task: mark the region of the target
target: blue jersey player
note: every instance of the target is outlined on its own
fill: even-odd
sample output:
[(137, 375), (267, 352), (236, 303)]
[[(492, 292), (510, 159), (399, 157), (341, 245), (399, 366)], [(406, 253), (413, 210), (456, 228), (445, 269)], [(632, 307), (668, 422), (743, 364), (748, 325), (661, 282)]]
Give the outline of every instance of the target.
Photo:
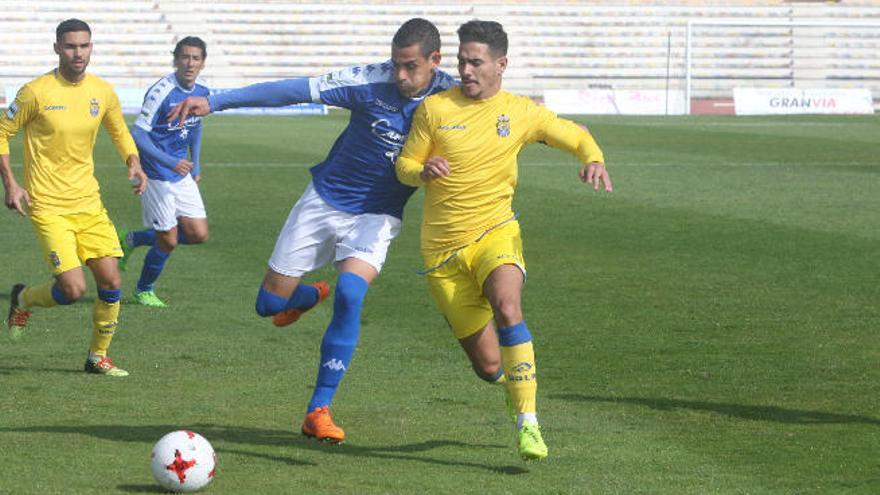
[(202, 131), (201, 117), (191, 116), (182, 123), (168, 122), (165, 117), (172, 108), (189, 96), (207, 96), (209, 89), (196, 81), (204, 66), (207, 53), (204, 41), (197, 37), (186, 37), (178, 42), (173, 52), (175, 72), (164, 77), (151, 86), (146, 93), (142, 110), (133, 128), (132, 134), (137, 145), (145, 173), (150, 179), (142, 198), (142, 219), (146, 230), (130, 232), (121, 231), (119, 237), (125, 254), (120, 263), (123, 269), (132, 250), (139, 246), (151, 246), (145, 257), (135, 296), (135, 302), (149, 307), (165, 307), (165, 303), (157, 297), (153, 288), (170, 255), (178, 244), (199, 244), (208, 239), (208, 226), (205, 208), (199, 191), (200, 169), (199, 163)]
[(391, 61), (355, 67), (318, 77), (286, 80), (258, 84), (204, 98), (188, 98), (169, 114), (170, 122), (179, 122), (187, 117), (235, 107), (281, 106), (304, 102), (319, 102), (351, 110), (349, 124), (336, 141), (325, 160), (311, 169), (312, 181), (294, 207), (280, 233), (256, 302), (256, 311), (262, 316), (271, 316), (278, 327), (290, 324), (329, 295), (329, 287), (323, 282), (308, 285), (300, 283), (301, 277), (333, 261), (339, 274), (335, 292), (333, 316), (322, 340), (317, 382), (302, 425), (302, 434), (334, 443), (344, 441), (345, 433), (332, 420), (329, 410), (333, 395), (351, 362), (360, 329), (361, 306), (369, 286), (381, 270), (390, 243), (399, 233), (403, 208), (414, 189), (397, 181), (394, 164), (409, 131), (413, 113), (424, 98), (456, 84), (452, 77), (437, 69), (441, 59), (439, 31), (430, 21), (416, 18), (408, 21), (399, 28), (392, 41)]

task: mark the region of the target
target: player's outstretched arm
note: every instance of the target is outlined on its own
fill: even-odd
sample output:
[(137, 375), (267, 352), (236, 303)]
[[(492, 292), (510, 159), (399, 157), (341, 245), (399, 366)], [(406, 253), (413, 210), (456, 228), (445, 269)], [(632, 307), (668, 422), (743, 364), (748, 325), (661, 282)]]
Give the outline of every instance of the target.
[(210, 95), (209, 97), (189, 97), (169, 111), (168, 121), (182, 123), (190, 115), (203, 116), (213, 112), (234, 108), (251, 107), (279, 107), (299, 103), (312, 102), (312, 97), (308, 78), (298, 78), (253, 84), (245, 87)]
[(196, 96), (192, 96), (185, 99), (171, 109), (168, 114), (168, 122), (176, 122), (181, 125), (190, 116), (205, 116), (211, 112), (211, 108), (207, 97)]
[(19, 186), (11, 170), (9, 156), (7, 153), (0, 156), (0, 175), (3, 181), (5, 197), (5, 204), (8, 209), (17, 211), (21, 216), (26, 216), (25, 206), (30, 207), (31, 203), (27, 191)]

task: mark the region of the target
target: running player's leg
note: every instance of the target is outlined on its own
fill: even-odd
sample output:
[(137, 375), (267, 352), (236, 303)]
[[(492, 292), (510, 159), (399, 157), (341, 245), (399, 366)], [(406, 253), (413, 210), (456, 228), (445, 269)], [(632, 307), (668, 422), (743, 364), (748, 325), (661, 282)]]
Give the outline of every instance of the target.
[(18, 339), (23, 335), (33, 308), (48, 308), (57, 305), (68, 305), (81, 298), (86, 289), (86, 285), (77, 251), (75, 228), (68, 217), (60, 215), (32, 215), (30, 218), (43, 252), (44, 258), (54, 275), (53, 279), (38, 285), (28, 286), (22, 283), (17, 283), (12, 288), (7, 323), (12, 339)]
[(154, 239), (145, 257), (144, 261), (134, 296), (134, 301), (142, 305), (152, 307), (166, 307), (165, 303), (159, 299), (154, 290), (154, 286), (165, 267), (170, 256), (177, 244), (177, 184), (172, 182), (157, 180), (150, 180), (141, 198), (143, 224), (150, 229), (141, 233), (142, 237), (146, 240), (149, 236), (142, 233), (152, 231)]
[(93, 307), (93, 330), (87, 359), (84, 366), (85, 372), (114, 376), (127, 376), (128, 372), (116, 366), (108, 356), (108, 349), (117, 329), (120, 310), (121, 288), (121, 279), (118, 268), (117, 259), (113, 257), (90, 258), (86, 263), (93, 273), (97, 288), (97, 295)]
[(178, 219), (178, 224), (177, 243), (188, 245), (201, 244), (207, 242), (209, 235), (208, 223), (207, 218), (195, 218), (181, 215)]
[(208, 241), (209, 233), (206, 211), (198, 186), (191, 176), (187, 176), (174, 185), (173, 192), (175, 197), (178, 231), (177, 244), (200, 244)]
[(378, 276), (385, 261), (390, 244), (400, 231), (400, 219), (389, 215), (375, 214), (349, 215), (342, 211), (328, 216), (336, 231), (335, 262), (339, 273), (334, 298), (333, 316), (323, 336), (316, 385), (308, 407), (302, 430), (306, 435), (333, 442), (344, 441), (344, 431), (333, 423), (328, 412), (336, 391), (351, 363), (359, 336), (362, 305), (370, 284)]
[(268, 263), (269, 267), (259, 290), (256, 302), (256, 311), (261, 316), (272, 316), (275, 326), (286, 326), (298, 320), (305, 312), (314, 307), (329, 295), (329, 286), (323, 282), (312, 284), (299, 284), (304, 275), (321, 267), (333, 260), (336, 232), (331, 220), (336, 211), (321, 200), (310, 184), (292, 209), (279, 235)]
[(121, 288), (121, 278), (118, 266), (118, 259), (122, 253), (115, 228), (105, 212), (84, 215), (77, 236), (78, 255), (91, 270), (96, 284), (97, 296), (93, 305), (93, 326), (89, 352), (84, 368), (86, 372), (112, 376), (128, 376), (127, 372), (115, 366), (107, 354), (111, 342), (116, 332), (120, 310)]
[(360, 332), (360, 318), (363, 302), (369, 286), (378, 274), (378, 270), (365, 261), (355, 258), (347, 258), (336, 264), (340, 273), (335, 289), (333, 316), (325, 332), (321, 343), (319, 364), (315, 387), (307, 409), (307, 415), (303, 422), (302, 431), (308, 436), (331, 442), (342, 442), (345, 437), (344, 431), (333, 423), (329, 409), (336, 391), (352, 360)]
[(517, 428), (519, 432), (519, 452), (525, 460), (547, 457), (547, 449), (541, 435), (536, 412), (536, 395), (537, 387), (535, 358), (532, 337), (523, 318), (521, 302), (521, 294), (525, 279), (525, 264), (523, 258), (518, 224), (514, 223), (503, 226), (482, 240), (479, 252), (475, 254), (474, 264), (477, 280), (482, 280), (483, 295), (491, 306), (498, 329), (502, 366), (507, 380), (506, 385), (513, 408), (517, 414)]

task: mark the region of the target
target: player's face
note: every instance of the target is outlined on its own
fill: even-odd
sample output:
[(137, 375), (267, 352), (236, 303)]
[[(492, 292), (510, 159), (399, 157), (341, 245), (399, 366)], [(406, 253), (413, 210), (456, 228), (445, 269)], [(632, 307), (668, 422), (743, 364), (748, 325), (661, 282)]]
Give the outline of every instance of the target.
[(507, 65), (507, 56), (502, 56), (496, 59), (492, 55), (487, 44), (476, 42), (467, 42), (460, 45), (458, 53), (458, 68), (461, 80), (461, 91), (467, 97), (475, 99), (485, 99), (495, 95), (500, 90), (503, 73)]
[(81, 80), (84, 75), (85, 71), (90, 59), (92, 48), (90, 33), (86, 31), (65, 32), (59, 41), (54, 44), (54, 49), (59, 58), (59, 69), (63, 77), (68, 80), (74, 82)]
[(181, 85), (188, 89), (193, 86), (199, 74), (205, 65), (205, 59), (204, 54), (201, 48), (187, 45), (182, 45), (179, 55), (174, 58), (174, 66), (176, 70), (176, 78)]
[(392, 46), (392, 60), (396, 84), (401, 95), (408, 98), (414, 97), (420, 92), (427, 88), (431, 81), (435, 70), (439, 65), (442, 55), (437, 51), (433, 52), (426, 57), (422, 55), (420, 44), (416, 44), (403, 48)]

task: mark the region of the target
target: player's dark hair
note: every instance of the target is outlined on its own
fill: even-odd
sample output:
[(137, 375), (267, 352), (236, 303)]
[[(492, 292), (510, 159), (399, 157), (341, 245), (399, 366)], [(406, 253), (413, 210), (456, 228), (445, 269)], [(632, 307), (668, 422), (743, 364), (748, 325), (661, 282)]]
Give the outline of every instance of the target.
[(397, 31), (392, 41), (393, 46), (400, 48), (405, 48), (419, 43), (421, 55), (427, 58), (432, 53), (440, 50), (441, 44), (439, 31), (434, 24), (427, 20), (422, 18), (414, 18), (405, 22)]
[(204, 60), (207, 56), (206, 44), (201, 38), (194, 36), (187, 36), (182, 39), (177, 43), (173, 52), (172, 52), (175, 59), (181, 54), (184, 46), (188, 46), (195, 47), (201, 49), (202, 53), (202, 57)]
[(88, 32), (91, 36), (91, 29), (87, 23), (78, 19), (72, 18), (61, 22), (56, 29), (56, 42), (60, 42), (63, 35), (69, 32), (79, 32), (83, 31)]
[(460, 43), (475, 42), (487, 44), (491, 53), (494, 57), (499, 58), (507, 54), (508, 46), (508, 39), (507, 34), (500, 23), (492, 21), (471, 20), (461, 25), (457, 31)]

